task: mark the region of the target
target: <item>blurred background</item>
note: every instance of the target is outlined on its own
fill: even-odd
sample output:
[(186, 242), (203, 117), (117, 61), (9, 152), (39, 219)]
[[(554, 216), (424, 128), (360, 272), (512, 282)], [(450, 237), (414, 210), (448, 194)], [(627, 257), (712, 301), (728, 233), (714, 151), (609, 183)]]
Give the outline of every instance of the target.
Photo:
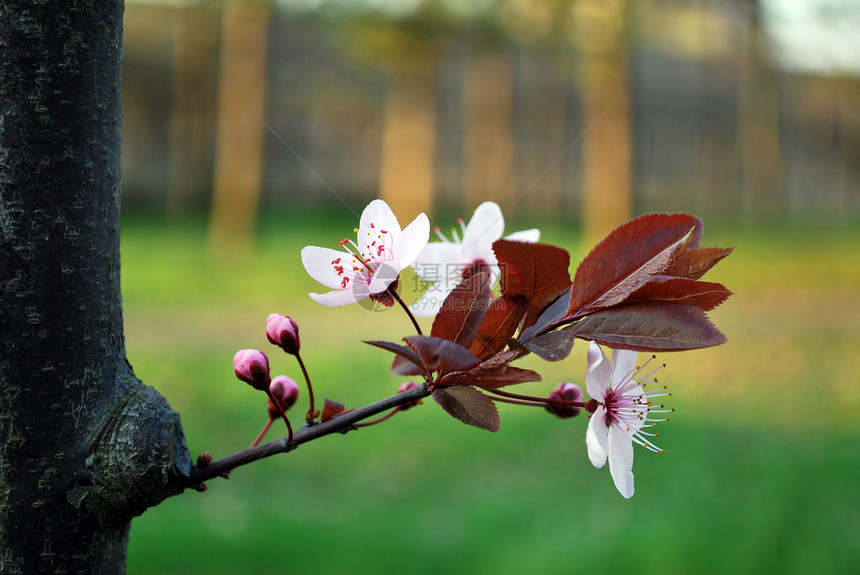
[[(274, 369), (299, 379), (296, 365), (265, 342), (265, 317), (276, 310), (299, 321), (306, 360), (320, 394), (355, 407), (394, 393), (402, 380), (387, 374), (390, 357), (359, 339), (400, 340), (411, 326), (402, 313), (318, 307), (305, 294), (320, 289), (300, 265), (301, 246), (333, 244), (350, 234), (364, 205), (377, 196), (388, 201), (404, 226), (422, 210), (445, 231), (487, 199), (504, 210), (507, 231), (540, 226), (544, 240), (570, 249), (573, 268), (613, 226), (647, 211), (690, 211), (705, 219), (704, 245), (738, 246), (706, 279), (724, 283), (737, 294), (710, 315), (730, 340), (720, 348), (661, 356), (676, 415), (658, 430), (666, 455), (636, 452), (637, 494), (627, 502), (615, 491), (607, 470), (593, 470), (584, 452), (586, 417), (561, 422), (542, 412), (502, 407), (502, 430), (495, 435), (461, 425), (429, 402), (380, 426), (310, 444), (294, 453), (244, 468), (202, 493), (177, 496), (134, 520), (129, 551), (129, 573), (568, 573), (581, 570), (647, 573), (854, 573), (860, 564), (860, 359), (860, 0), (126, 0), (123, 96), (123, 286), (128, 352), (137, 374), (167, 397), (182, 419), (192, 454), (208, 450), (218, 458), (248, 446), (266, 419), (265, 402), (231, 375), (234, 351), (251, 346), (270, 352)], [(523, 391), (545, 395), (562, 379), (583, 384), (586, 345), (577, 344), (571, 357), (555, 365), (527, 360), (546, 380)]]

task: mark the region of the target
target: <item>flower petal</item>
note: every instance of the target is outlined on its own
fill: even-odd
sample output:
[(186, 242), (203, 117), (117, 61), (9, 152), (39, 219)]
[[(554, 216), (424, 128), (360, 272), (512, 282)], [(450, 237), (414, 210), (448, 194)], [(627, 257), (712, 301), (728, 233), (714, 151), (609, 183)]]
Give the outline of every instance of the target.
[(412, 265), (413, 270), (424, 280), (436, 282), (441, 281), (446, 278), (461, 277), (463, 267), (470, 262), (462, 253), (459, 244), (451, 242), (434, 242), (426, 244)]
[(391, 262), (385, 262), (379, 265), (372, 277), (370, 282), (367, 287), (369, 293), (374, 294), (383, 292), (398, 278), (400, 270), (395, 260)]
[(428, 244), (430, 227), (429, 221), (425, 213), (420, 213), (402, 232), (399, 237), (395, 246), (395, 257), (400, 266), (400, 271), (415, 262), (424, 249)]
[(585, 377), (587, 391), (591, 398), (602, 402), (611, 383), (611, 365), (600, 346), (595, 341), (590, 342), (587, 355), (588, 361), (588, 365)]
[(470, 259), (487, 259), (487, 254), (492, 254), (492, 244), (501, 237), (504, 231), (504, 218), (501, 210), (495, 202), (485, 202), (477, 207), (471, 219), (465, 229), (462, 240), (462, 251)]
[(376, 250), (369, 245), (373, 242), (378, 240), (383, 236), (389, 236), (383, 240), (386, 245), (391, 246), (400, 237), (401, 229), (396, 217), (386, 202), (380, 199), (375, 199), (366, 206), (362, 213), (358, 228), (357, 244), (362, 254), (368, 254)]
[(606, 409), (601, 404), (591, 416), (588, 425), (586, 435), (586, 443), (588, 450), (589, 459), (596, 468), (600, 468), (604, 466), (606, 462), (609, 449), (608, 434), (607, 427), (605, 423)]
[(363, 295), (355, 292), (351, 289), (340, 289), (320, 294), (316, 293), (309, 293), (309, 296), (316, 302), (323, 305), (333, 307), (351, 304), (364, 299), (369, 293)]
[(634, 493), (634, 477), (632, 472), (633, 458), (633, 448), (630, 433), (616, 423), (609, 428), (609, 458), (610, 472), (616, 487), (623, 497), (630, 498)]
[(612, 365), (612, 382), (616, 387), (624, 382), (628, 381), (636, 368), (636, 363), (638, 355), (637, 352), (628, 350), (613, 350), (611, 363)]
[(519, 231), (512, 233), (504, 238), (505, 239), (530, 243), (535, 243), (539, 241), (540, 237), (540, 230), (536, 228), (531, 228), (533, 229)]
[(435, 316), (439, 311), (444, 301), (457, 284), (455, 281), (443, 280), (430, 285), (426, 292), (419, 297), (410, 307), (415, 315), (426, 317)]
[(347, 252), (316, 246), (307, 246), (301, 250), (301, 257), (303, 265), (310, 276), (318, 282), (329, 288), (340, 289), (343, 279), (342, 275), (338, 274), (332, 262), (338, 259), (346, 261), (351, 261), (351, 256)]

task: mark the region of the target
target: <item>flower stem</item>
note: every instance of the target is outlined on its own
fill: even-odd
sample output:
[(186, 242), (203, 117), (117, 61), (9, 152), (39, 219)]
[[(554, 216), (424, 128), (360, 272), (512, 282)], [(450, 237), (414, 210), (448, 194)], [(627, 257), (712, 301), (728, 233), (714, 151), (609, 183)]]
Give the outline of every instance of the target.
[(267, 388), (266, 392), (269, 398), (278, 410), (287, 427), (288, 432), (287, 443), (291, 443), (293, 438), (293, 430), (288, 418), (278, 402), (275, 399), (271, 392)]
[(499, 402), (517, 405), (533, 406), (538, 407), (545, 407), (546, 403), (542, 401), (541, 402), (531, 401), (526, 401), (514, 399), (504, 398), (506, 397), (495, 397), (489, 398), (494, 401)]
[(255, 447), (261, 442), (263, 438), (270, 428), (274, 420), (270, 417), (256, 438), (251, 444), (250, 447)]
[(549, 404), (553, 404), (578, 407), (584, 408), (587, 404), (585, 402), (554, 399), (546, 397), (539, 397), (527, 396), (504, 391), (498, 389), (493, 390), (488, 390), (492, 393), (507, 398), (539, 403), (543, 405)]
[(396, 289), (392, 289), (390, 285), (388, 289), (389, 292), (405, 311), (419, 335), (423, 335), (422, 331), (417, 321), (414, 316), (411, 312), (408, 307), (396, 291)]
[(309, 407), (306, 413), (306, 421), (308, 424), (312, 424), (316, 416), (314, 396), (310, 378), (304, 363), (298, 350), (295, 355), (303, 374), (307, 387), (309, 399)]

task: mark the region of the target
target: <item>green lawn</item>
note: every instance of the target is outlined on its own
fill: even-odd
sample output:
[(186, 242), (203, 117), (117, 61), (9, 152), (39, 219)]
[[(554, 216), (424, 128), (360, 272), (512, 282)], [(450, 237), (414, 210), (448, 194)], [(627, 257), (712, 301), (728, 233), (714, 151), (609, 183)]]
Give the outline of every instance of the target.
[[(614, 489), (607, 469), (595, 470), (587, 460), (584, 441), (587, 418), (559, 421), (538, 410), (501, 406), (502, 428), (498, 435), (465, 426), (448, 417), (431, 401), (380, 426), (319, 440), (291, 453), (236, 470), (229, 480), (211, 481), (206, 493), (189, 492), (166, 501), (133, 521), (129, 552), (129, 574), (528, 573), (853, 573), (860, 564), (860, 354), (860, 233), (848, 231), (736, 231), (707, 223), (705, 245), (737, 245), (736, 252), (706, 277), (726, 284), (736, 294), (711, 316), (730, 338), (727, 346), (659, 357), (669, 365), (659, 376), (672, 392), (673, 420), (658, 427), (663, 456), (637, 449), (634, 469), (638, 492), (626, 501)], [(401, 312), (371, 313), (359, 307), (332, 309), (315, 305), (305, 294), (318, 288), (302, 269), (298, 253), (304, 244), (333, 245), (354, 227), (351, 214), (274, 216), (265, 222), (254, 255), (246, 259), (209, 257), (202, 224), (169, 225), (127, 217), (123, 225), (123, 284), (128, 354), (138, 376), (161, 392), (180, 413), (192, 454), (208, 450), (218, 458), (246, 447), (266, 420), (264, 400), (232, 376), (231, 359), (235, 350), (254, 346), (271, 353), (273, 371), (298, 376), (295, 363), (265, 342), (265, 317), (274, 311), (291, 315), (300, 323), (304, 355), (318, 394), (355, 407), (393, 393), (402, 380), (387, 373), (389, 355), (360, 343), (360, 339), (399, 340), (411, 327)], [(546, 393), (562, 378), (583, 384), (585, 345), (577, 344), (570, 358), (555, 365), (528, 360), (544, 374), (544, 384), (528, 384), (535, 393)], [(544, 239), (571, 248), (574, 264), (584, 255), (573, 230), (545, 228)]]

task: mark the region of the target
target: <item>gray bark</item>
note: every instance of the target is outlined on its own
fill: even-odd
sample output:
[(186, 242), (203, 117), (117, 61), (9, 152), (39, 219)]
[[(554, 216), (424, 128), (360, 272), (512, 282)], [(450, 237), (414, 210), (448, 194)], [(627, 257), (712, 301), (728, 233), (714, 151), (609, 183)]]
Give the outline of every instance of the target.
[(136, 379), (125, 357), (120, 286), (119, 225), (122, 27), (122, 0), (4, 0), (0, 5), (0, 573), (124, 573), (129, 519), (181, 490), (192, 466), (177, 417), (159, 394)]

